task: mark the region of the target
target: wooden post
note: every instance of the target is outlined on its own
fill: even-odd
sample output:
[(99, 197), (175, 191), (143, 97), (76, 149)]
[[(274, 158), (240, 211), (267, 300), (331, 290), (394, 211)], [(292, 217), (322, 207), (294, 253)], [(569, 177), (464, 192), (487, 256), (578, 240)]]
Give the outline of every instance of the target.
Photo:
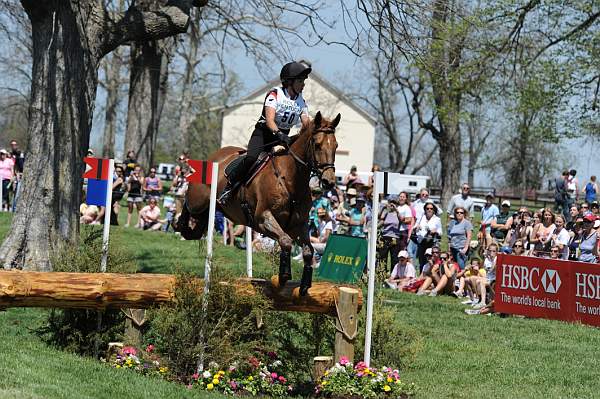
[(142, 337), (142, 329), (147, 320), (145, 317), (146, 313), (146, 309), (126, 309), (122, 311), (126, 316), (125, 330), (125, 334), (126, 342), (134, 346), (138, 347), (141, 345)]
[(336, 332), (335, 341), (335, 353), (334, 351), (335, 362), (339, 362), (342, 356), (346, 357), (350, 362), (354, 363), (354, 342), (358, 332), (357, 317), (359, 297), (359, 290), (348, 287), (339, 287), (339, 301), (337, 305)]
[(325, 371), (330, 368), (333, 364), (333, 357), (329, 356), (316, 356), (313, 361), (314, 362), (313, 367), (313, 381), (316, 382), (320, 380), (324, 375)]

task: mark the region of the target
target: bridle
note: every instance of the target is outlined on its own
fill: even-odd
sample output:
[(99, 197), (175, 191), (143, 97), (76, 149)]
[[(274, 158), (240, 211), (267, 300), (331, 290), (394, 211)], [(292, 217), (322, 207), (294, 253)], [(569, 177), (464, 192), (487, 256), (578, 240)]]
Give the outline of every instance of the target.
[(300, 157), (289, 148), (289, 153), (294, 159), (294, 160), (308, 169), (310, 173), (310, 177), (316, 176), (319, 180), (319, 184), (321, 184), (322, 176), (326, 170), (331, 169), (335, 169), (334, 163), (321, 163), (316, 161), (315, 154), (315, 145), (314, 136), (318, 133), (331, 134), (335, 134), (335, 127), (326, 127), (324, 128), (320, 128), (310, 133), (311, 135), (309, 143), (309, 152), (307, 155), (308, 162), (303, 161)]

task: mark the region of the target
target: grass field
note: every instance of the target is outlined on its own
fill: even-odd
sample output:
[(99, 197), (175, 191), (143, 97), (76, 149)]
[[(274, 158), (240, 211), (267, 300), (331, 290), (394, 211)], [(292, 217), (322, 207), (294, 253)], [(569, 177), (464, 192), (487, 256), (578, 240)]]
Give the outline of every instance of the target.
[[(600, 329), (554, 321), (494, 316), (467, 316), (456, 299), (445, 297), (429, 298), (386, 291), (387, 305), (396, 308), (397, 322), (421, 336), (413, 344), (417, 349), (417, 357), (402, 373), (406, 381), (417, 384), (417, 396), (424, 398), (472, 398), (479, 397), (502, 398), (587, 398), (600, 397), (600, 356), (593, 354), (600, 343)], [(0, 315), (0, 397), (33, 398), (158, 397), (162, 398), (205, 397), (200, 394), (172, 384), (110, 369), (94, 361), (54, 350), (41, 342), (29, 330), (40, 323), (44, 311), (33, 309), (10, 309)], [(202, 266), (197, 242), (181, 241), (175, 236), (118, 227), (111, 230), (111, 239), (129, 248), (138, 258), (140, 271), (170, 272), (178, 268), (201, 272)], [(216, 260), (242, 276), (245, 269), (244, 251), (219, 245), (215, 249)], [(255, 275), (270, 276), (275, 270), (267, 255), (255, 256)], [(6, 232), (10, 216), (0, 213), (0, 240)]]

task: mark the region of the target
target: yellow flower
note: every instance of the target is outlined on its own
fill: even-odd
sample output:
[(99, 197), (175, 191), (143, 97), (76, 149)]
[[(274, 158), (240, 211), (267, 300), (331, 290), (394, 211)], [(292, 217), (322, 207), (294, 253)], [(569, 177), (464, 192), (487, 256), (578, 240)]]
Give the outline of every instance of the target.
[(224, 375), (225, 373), (225, 372), (221, 370), (217, 373), (220, 375)]
[(393, 382), (393, 379), (391, 377), (387, 377), (387, 382), (389, 383)]
[(251, 376), (250, 375), (247, 379), (249, 380), (247, 381), (253, 381), (253, 377)]
[(329, 375), (329, 371), (327, 369), (324, 373), (325, 376)]
[(214, 380), (213, 378), (212, 384), (217, 385), (219, 384), (219, 381), (216, 377)]
[(117, 364), (116, 367), (117, 368), (121, 368), (121, 365)]
[(385, 385), (384, 387), (384, 391), (387, 392), (391, 391), (391, 387), (389, 385)]
[(209, 383), (208, 385), (207, 383), (207, 390), (212, 390), (214, 387), (214, 385)]
[(323, 381), (322, 383), (322, 387), (323, 386), (327, 385), (327, 381)]

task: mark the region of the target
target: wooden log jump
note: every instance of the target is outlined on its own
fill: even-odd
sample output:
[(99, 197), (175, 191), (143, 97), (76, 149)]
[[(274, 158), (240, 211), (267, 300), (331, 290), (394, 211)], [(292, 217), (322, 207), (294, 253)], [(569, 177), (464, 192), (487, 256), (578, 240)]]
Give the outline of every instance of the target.
[[(0, 308), (20, 307), (103, 309), (112, 308), (132, 308), (143, 309), (170, 302), (174, 299), (174, 289), (177, 276), (162, 274), (68, 273), (58, 272), (30, 272), (9, 270), (0, 272)], [(340, 300), (339, 285), (326, 282), (314, 282), (307, 296), (299, 296), (299, 283), (290, 281), (283, 289), (278, 289), (277, 276), (270, 280), (241, 278), (235, 281), (235, 290), (242, 294), (252, 294), (259, 290), (272, 300), (273, 309), (283, 311), (293, 311), (337, 315), (336, 304)], [(362, 293), (359, 289), (358, 310), (362, 304)]]

